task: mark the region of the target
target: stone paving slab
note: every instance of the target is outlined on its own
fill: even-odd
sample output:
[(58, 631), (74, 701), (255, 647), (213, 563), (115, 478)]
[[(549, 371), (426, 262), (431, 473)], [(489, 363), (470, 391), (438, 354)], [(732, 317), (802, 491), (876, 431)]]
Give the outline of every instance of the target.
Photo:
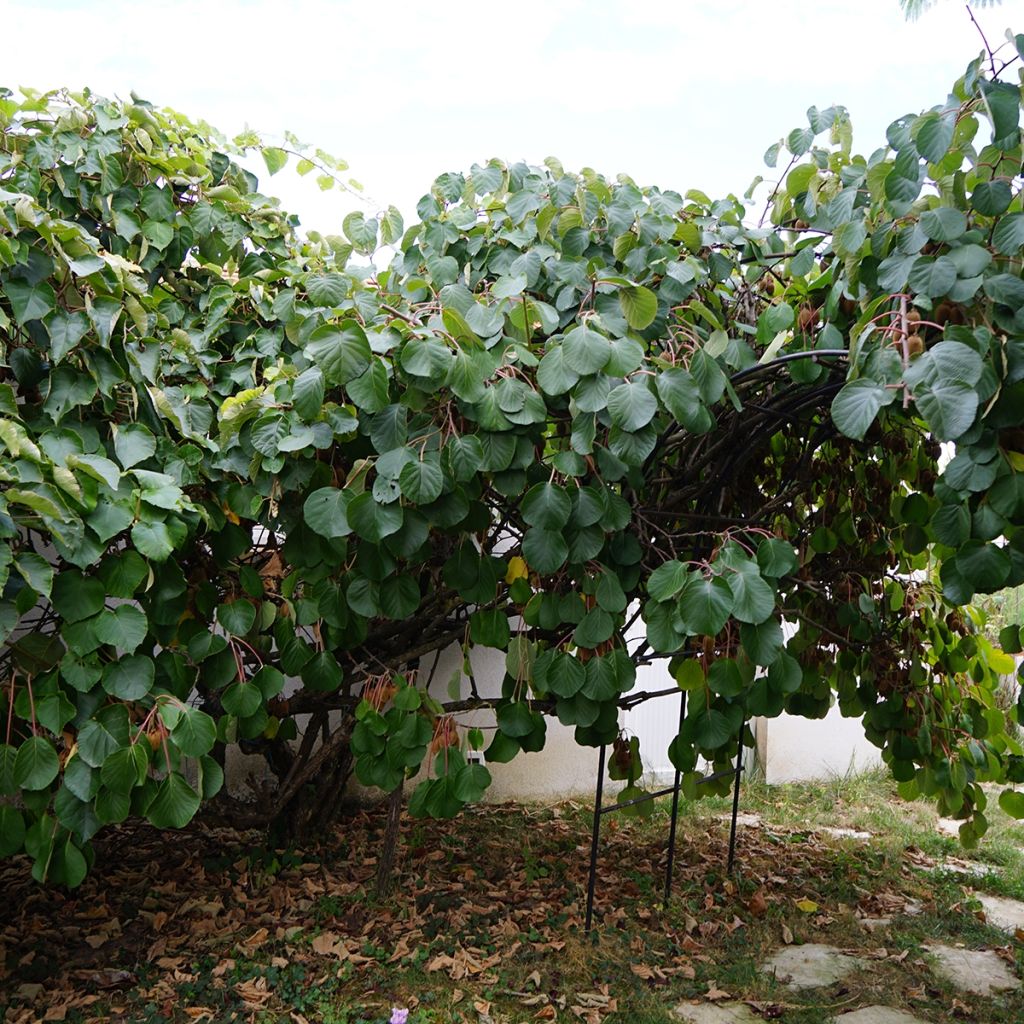
[(892, 925), (892, 917), (879, 917), (875, 918), (870, 917), (860, 919), (859, 925), (870, 932), (884, 930)]
[(835, 827), (823, 827), (817, 830), (822, 834), (835, 838), (840, 839), (846, 838), (861, 841), (869, 841), (872, 837), (872, 833), (864, 831), (847, 828)]
[(928, 1024), (928, 1022), (907, 1012), (883, 1006), (875, 1005), (841, 1015), (830, 1019), (829, 1024)]
[(987, 922), (992, 925), (1010, 934), (1014, 934), (1019, 930), (1024, 929), (1024, 904), (1020, 901), (1003, 897), (977, 894), (977, 898), (980, 902), (985, 913)]
[(763, 1018), (756, 1015), (746, 1004), (735, 1002), (728, 1002), (719, 1004), (706, 1003), (700, 1004), (682, 1003), (672, 1011), (673, 1015), (690, 1024), (762, 1024)]
[(1006, 963), (993, 951), (975, 951), (938, 944), (923, 947), (936, 959), (935, 970), (948, 981), (962, 990), (976, 995), (987, 996), (997, 992), (1020, 989), (1021, 983), (1013, 974)]
[(956, 858), (946, 858), (935, 866), (934, 870), (972, 877), (983, 877), (995, 870), (988, 865), (973, 861)]
[(826, 986), (834, 983), (864, 965), (864, 960), (846, 954), (834, 947), (821, 944), (806, 944), (801, 946), (791, 946), (781, 949), (761, 965), (761, 971), (774, 975), (789, 988), (795, 990)]

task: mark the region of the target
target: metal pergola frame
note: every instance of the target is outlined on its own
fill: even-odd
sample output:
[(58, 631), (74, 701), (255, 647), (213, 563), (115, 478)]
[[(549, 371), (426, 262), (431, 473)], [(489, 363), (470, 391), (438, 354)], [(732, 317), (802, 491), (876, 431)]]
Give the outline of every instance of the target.
[[(682, 772), (676, 768), (673, 785), (619, 804), (602, 805), (607, 744), (602, 744), (599, 749), (599, 758), (595, 792), (585, 923), (585, 932), (592, 931), (601, 823), (604, 816), (672, 793), (672, 803), (665, 878), (664, 897), (666, 904), (670, 896), (674, 866)], [(698, 780), (699, 785), (730, 776), (734, 777), (727, 872), (731, 874), (734, 867), (741, 776), (744, 771), (743, 759), (744, 745), (743, 739), (748, 720), (744, 717), (739, 732), (735, 767), (707, 774)], [(679, 725), (681, 730), (685, 718), (686, 708), (686, 690), (680, 693)]]

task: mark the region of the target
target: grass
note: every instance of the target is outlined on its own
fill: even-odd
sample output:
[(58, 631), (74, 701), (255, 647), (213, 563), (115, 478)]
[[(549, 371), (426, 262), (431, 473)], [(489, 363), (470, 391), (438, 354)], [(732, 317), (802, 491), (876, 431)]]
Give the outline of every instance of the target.
[[(939, 942), (1000, 951), (1024, 978), (1024, 946), (984, 922), (975, 897), (983, 892), (1024, 898), (1024, 829), (990, 806), (991, 832), (971, 855), (936, 830), (937, 815), (927, 803), (902, 803), (884, 774), (868, 773), (816, 785), (744, 786), (741, 809), (760, 823), (740, 829), (737, 869), (731, 878), (725, 871), (730, 800), (715, 798), (683, 806), (673, 897), (662, 901), (668, 808), (660, 804), (649, 820), (604, 820), (596, 930), (588, 935), (582, 928), (590, 820), (583, 805), (480, 807), (452, 822), (406, 822), (400, 880), (392, 898), (378, 901), (370, 889), (384, 816), (379, 808), (360, 811), (317, 850), (270, 851), (229, 834), (195, 828), (189, 842), (145, 829), (127, 830), (100, 855), (99, 869), (72, 898), (32, 887), (19, 863), (0, 871), (0, 900), (19, 911), (0, 933), (0, 1015), (6, 1024), (50, 1019), (85, 1022), (251, 1021), (255, 1024), (384, 1024), (394, 1006), (410, 1009), (409, 1024), (511, 1024), (522, 1021), (582, 1021), (586, 1024), (669, 1024), (678, 1003), (732, 997), (785, 1024), (822, 1024), (840, 1013), (875, 1003), (906, 1009), (935, 1024), (969, 1020), (990, 1024), (1024, 1020), (1024, 995), (976, 998), (955, 991), (932, 969), (925, 946)], [(764, 958), (784, 945), (823, 941), (866, 958), (863, 968), (832, 986), (795, 993), (758, 968)], [(953, 874), (940, 867), (951, 856), (988, 866), (983, 877)], [(826, 826), (871, 832), (868, 842), (825, 835)], [(891, 918), (890, 926), (869, 933), (864, 918)]]

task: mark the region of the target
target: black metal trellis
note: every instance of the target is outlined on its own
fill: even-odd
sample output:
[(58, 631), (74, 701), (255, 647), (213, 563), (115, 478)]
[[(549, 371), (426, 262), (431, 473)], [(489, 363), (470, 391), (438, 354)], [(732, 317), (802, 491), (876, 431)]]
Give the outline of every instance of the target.
[[(682, 773), (676, 768), (673, 786), (618, 804), (602, 806), (607, 744), (602, 744), (599, 750), (599, 760), (595, 792), (585, 925), (587, 933), (592, 929), (601, 821), (604, 816), (672, 793), (672, 804), (664, 892), (666, 903), (670, 897), (674, 865), (680, 790)], [(736, 764), (733, 768), (707, 774), (698, 780), (698, 786), (730, 775), (734, 778), (727, 871), (732, 872), (734, 864), (741, 776), (744, 770), (743, 759), (744, 748), (743, 737), (747, 722), (745, 718), (739, 729)], [(685, 719), (686, 703), (686, 691), (681, 691), (679, 723), (681, 729)]]

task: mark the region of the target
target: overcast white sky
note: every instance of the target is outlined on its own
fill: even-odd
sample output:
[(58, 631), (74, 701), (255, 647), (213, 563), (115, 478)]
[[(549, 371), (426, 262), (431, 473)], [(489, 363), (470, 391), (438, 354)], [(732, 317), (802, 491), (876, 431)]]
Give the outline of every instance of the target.
[[(897, 0), (645, 0), (630, 11), (621, 0), (518, 0), (514, 3), (459, 0), (431, 3), (330, 0), (107, 0), (0, 0), (0, 22), (5, 40), (0, 85), (89, 88), (106, 95), (138, 94), (234, 133), (247, 125), (272, 135), (287, 130), (349, 161), (352, 173), (381, 204), (396, 203), (410, 221), (417, 199), (442, 170), (463, 170), (492, 156), (536, 162), (556, 154), (570, 170), (584, 166), (681, 191), (695, 186), (713, 195), (742, 191), (759, 172), (766, 146), (804, 121), (807, 106), (843, 103), (853, 115), (856, 149), (868, 153), (883, 141), (884, 127), (899, 115), (938, 104), (982, 44), (961, 3), (943, 0), (914, 23), (904, 21)], [(304, 226), (334, 233), (353, 202), (339, 193), (320, 194), (314, 182), (284, 171), (260, 185), (301, 215)], [(1007, 26), (1024, 33), (1024, 1), (975, 12), (992, 45), (1000, 44)]]

